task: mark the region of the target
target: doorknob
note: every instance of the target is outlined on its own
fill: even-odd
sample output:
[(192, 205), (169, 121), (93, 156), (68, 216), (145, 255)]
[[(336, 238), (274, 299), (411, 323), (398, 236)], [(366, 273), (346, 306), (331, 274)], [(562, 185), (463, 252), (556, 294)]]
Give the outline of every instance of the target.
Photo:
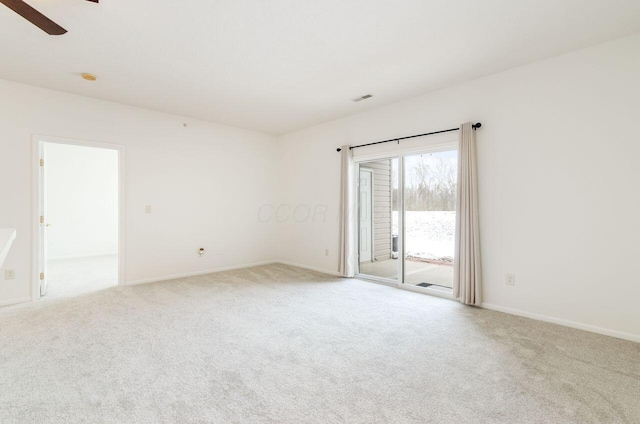
[(47, 222), (46, 227), (49, 227), (53, 224), (48, 223)]

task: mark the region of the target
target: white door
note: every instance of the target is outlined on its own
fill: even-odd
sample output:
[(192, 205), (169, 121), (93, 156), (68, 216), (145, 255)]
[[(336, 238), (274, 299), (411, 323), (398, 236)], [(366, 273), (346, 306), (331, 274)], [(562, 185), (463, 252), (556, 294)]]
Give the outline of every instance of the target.
[(41, 238), (40, 253), (40, 273), (39, 277), (40, 281), (40, 296), (44, 296), (47, 291), (47, 228), (49, 225), (47, 222), (46, 204), (45, 200), (46, 186), (45, 169), (44, 167), (46, 163), (46, 152), (44, 143), (40, 143), (39, 151), (40, 153), (40, 167), (39, 171), (40, 187), (40, 234)]
[(359, 176), (359, 204), (360, 214), (359, 221), (360, 225), (359, 240), (359, 262), (366, 262), (372, 260), (372, 256), (373, 242), (372, 238), (373, 232), (373, 222), (372, 218), (373, 210), (372, 198), (373, 194), (373, 170), (360, 167)]

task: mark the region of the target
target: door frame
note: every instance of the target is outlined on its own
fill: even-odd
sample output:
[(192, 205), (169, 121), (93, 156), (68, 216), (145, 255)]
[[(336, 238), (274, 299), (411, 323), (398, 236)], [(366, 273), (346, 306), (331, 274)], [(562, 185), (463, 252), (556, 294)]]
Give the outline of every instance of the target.
[(42, 187), (44, 176), (40, 164), (40, 154), (45, 143), (71, 145), (114, 150), (118, 151), (118, 264), (118, 285), (123, 286), (125, 282), (125, 152), (125, 146), (121, 144), (75, 139), (37, 134), (32, 134), (32, 141), (32, 244), (32, 273), (31, 296), (32, 301), (40, 300), (40, 282), (39, 275), (43, 266), (43, 254), (44, 244), (40, 227), (46, 223), (40, 223), (40, 213), (42, 206)]
[[(449, 299), (454, 299), (453, 294), (433, 289), (415, 286), (404, 283), (406, 270), (404, 265), (406, 252), (405, 248), (404, 189), (405, 191), (404, 178), (404, 163), (405, 157), (423, 154), (427, 154), (451, 150), (456, 150), (459, 148), (457, 139), (450, 138), (428, 146), (401, 148), (362, 156), (354, 158), (356, 176), (359, 176), (359, 170), (361, 165), (366, 166), (366, 162), (385, 159), (398, 159), (398, 203), (400, 206), (398, 213), (398, 226), (399, 232), (398, 237), (399, 249), (398, 280), (364, 274), (360, 274), (359, 263), (359, 254), (356, 260), (356, 278), (361, 278), (375, 283), (387, 285), (410, 291), (416, 292)], [(358, 222), (355, 226), (355, 230), (359, 235), (359, 196), (357, 196)], [(359, 190), (358, 184), (360, 180), (356, 180), (356, 185), (355, 189)]]

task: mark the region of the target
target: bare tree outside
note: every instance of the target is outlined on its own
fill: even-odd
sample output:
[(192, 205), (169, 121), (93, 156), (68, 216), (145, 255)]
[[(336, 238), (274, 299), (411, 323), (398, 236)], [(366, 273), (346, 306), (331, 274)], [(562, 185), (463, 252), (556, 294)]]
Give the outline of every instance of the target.
[[(451, 158), (433, 157), (425, 155), (412, 166), (406, 178), (405, 186), (405, 210), (410, 211), (455, 211), (456, 205), (456, 195), (457, 161)], [(397, 204), (398, 184), (394, 180), (393, 189), (394, 204)]]

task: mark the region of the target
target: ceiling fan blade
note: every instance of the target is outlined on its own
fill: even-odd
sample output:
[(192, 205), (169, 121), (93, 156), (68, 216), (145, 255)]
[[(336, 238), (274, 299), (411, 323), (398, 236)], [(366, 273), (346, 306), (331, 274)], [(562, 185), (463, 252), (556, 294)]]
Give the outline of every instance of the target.
[(26, 3), (21, 0), (0, 0), (0, 3), (2, 3), (9, 8), (50, 35), (61, 35), (66, 33), (67, 31), (63, 28)]

